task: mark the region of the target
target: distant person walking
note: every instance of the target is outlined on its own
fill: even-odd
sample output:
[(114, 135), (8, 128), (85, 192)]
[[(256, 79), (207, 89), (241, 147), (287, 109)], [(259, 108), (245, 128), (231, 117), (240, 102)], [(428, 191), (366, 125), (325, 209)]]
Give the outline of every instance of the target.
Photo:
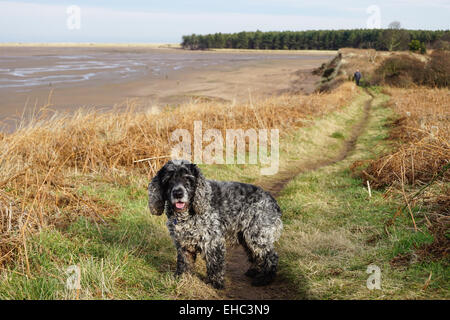
[(362, 75), (359, 70), (358, 68), (354, 74), (354, 79), (356, 83), (357, 86), (359, 86), (360, 78), (361, 80)]

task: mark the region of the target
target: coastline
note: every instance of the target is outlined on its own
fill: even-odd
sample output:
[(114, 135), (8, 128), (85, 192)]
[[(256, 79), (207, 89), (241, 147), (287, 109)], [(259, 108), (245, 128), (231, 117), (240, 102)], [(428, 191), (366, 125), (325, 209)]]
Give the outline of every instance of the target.
[(179, 49), (188, 52), (202, 52), (209, 53), (213, 52), (224, 53), (226, 52), (231, 53), (261, 53), (280, 54), (319, 55), (332, 55), (337, 54), (338, 50), (283, 50), (261, 49), (237, 49), (223, 48), (221, 49), (213, 48), (205, 50), (195, 50), (183, 49), (180, 43), (89, 43), (79, 42), (81, 43), (72, 42), (38, 43), (40, 42), (32, 43), (8, 42), (0, 43), (0, 48), (5, 47), (27, 47), (68, 48), (72, 47), (83, 48), (141, 48), (164, 49)]
[[(175, 106), (197, 101), (229, 101), (244, 102), (250, 99), (264, 98), (288, 92), (300, 92), (308, 94), (313, 92), (320, 78), (311, 74), (312, 70), (330, 59), (332, 54), (313, 51), (292, 52), (287, 50), (258, 50), (254, 51), (229, 49), (195, 51), (163, 46), (167, 44), (74, 44), (59, 44), (20, 44), (12, 45), (0, 44), (0, 59), (4, 59), (3, 67), (15, 73), (22, 68), (26, 68), (26, 72), (37, 69), (37, 76), (45, 78), (68, 77), (67, 69), (62, 68), (48, 72), (40, 70), (69, 60), (71, 66), (79, 67), (89, 59), (103, 66), (116, 63), (118, 58), (127, 63), (141, 62), (137, 72), (122, 71), (127, 76), (122, 79), (114, 74), (95, 77), (88, 81), (72, 82), (60, 85), (54, 82), (22, 89), (18, 88), (0, 88), (0, 121), (11, 123), (33, 110), (46, 106), (58, 112), (72, 112), (80, 108), (108, 109), (126, 107), (131, 102), (137, 108), (151, 109)], [(168, 56), (172, 65), (156, 73), (151, 71), (153, 67), (151, 60), (155, 55), (164, 62)], [(86, 68), (85, 73), (91, 75), (99, 70)], [(80, 71), (74, 70), (71, 75), (81, 77)], [(17, 62), (10, 59), (16, 56)], [(3, 77), (5, 84), (8, 79)]]

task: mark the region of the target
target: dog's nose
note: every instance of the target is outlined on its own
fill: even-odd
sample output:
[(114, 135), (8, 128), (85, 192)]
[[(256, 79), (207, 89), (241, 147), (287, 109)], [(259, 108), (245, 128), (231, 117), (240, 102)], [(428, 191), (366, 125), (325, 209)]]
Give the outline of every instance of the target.
[(181, 189), (174, 189), (172, 192), (174, 198), (182, 198), (183, 196), (183, 190)]

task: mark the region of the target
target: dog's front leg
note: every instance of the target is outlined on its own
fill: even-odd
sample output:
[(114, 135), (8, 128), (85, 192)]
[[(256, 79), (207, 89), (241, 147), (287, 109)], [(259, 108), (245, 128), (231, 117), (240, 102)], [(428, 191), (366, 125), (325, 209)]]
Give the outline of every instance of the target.
[(180, 247), (177, 247), (177, 266), (175, 274), (177, 276), (182, 274), (186, 272), (190, 272), (192, 268), (193, 262), (194, 264), (195, 259), (194, 255), (190, 252)]
[(214, 288), (219, 289), (224, 288), (224, 283), (225, 261), (225, 245), (224, 241), (220, 240), (215, 241), (210, 243), (206, 251), (205, 257), (207, 270), (207, 280)]

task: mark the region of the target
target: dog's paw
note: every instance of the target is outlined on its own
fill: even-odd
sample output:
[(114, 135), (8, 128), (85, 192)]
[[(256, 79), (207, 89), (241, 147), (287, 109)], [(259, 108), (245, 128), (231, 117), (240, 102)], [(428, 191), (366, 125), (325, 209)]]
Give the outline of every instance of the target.
[(251, 268), (246, 271), (248, 272), (245, 272), (245, 276), (252, 278), (256, 277), (260, 272), (256, 269), (255, 268)]
[(259, 274), (255, 276), (251, 284), (254, 286), (264, 286), (269, 284), (272, 283), (275, 277), (275, 274)]
[(186, 269), (183, 270), (179, 269), (178, 269), (174, 272), (174, 276), (177, 277), (179, 277), (185, 273), (187, 273), (190, 271)]
[(224, 287), (224, 281), (222, 280), (208, 280), (207, 283), (208, 283), (213, 287), (216, 289), (224, 289), (225, 285)]
[(175, 271), (173, 274), (174, 277), (177, 278), (181, 276), (182, 274), (182, 272)]
[(214, 282), (216, 283), (212, 283), (212, 286), (216, 289), (220, 290), (225, 288), (224, 283), (220, 282)]

